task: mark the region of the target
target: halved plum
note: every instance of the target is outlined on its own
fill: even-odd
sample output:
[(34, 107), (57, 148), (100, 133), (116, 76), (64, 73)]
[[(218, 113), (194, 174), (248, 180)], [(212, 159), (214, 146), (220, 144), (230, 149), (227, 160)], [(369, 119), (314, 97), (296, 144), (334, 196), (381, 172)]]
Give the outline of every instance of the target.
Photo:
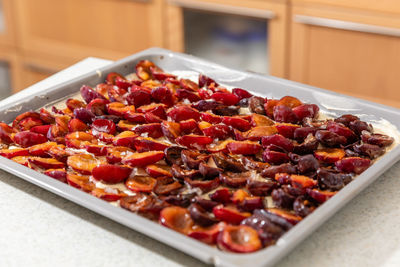
[(125, 186), (130, 190), (134, 192), (144, 192), (148, 193), (152, 192), (153, 188), (155, 187), (157, 180), (151, 177), (147, 176), (142, 176), (136, 175), (132, 177), (129, 177), (125, 182)]
[(35, 145), (44, 143), (48, 141), (46, 137), (44, 135), (28, 131), (23, 131), (15, 134), (13, 138), (14, 142), (24, 148), (26, 148)]
[(89, 180), (89, 176), (85, 176), (71, 173), (67, 173), (67, 183), (72, 186), (86, 192), (90, 192), (95, 188), (95, 184)]
[(52, 158), (31, 157), (30, 157), (29, 160), (28, 158), (29, 163), (33, 164), (41, 168), (46, 169), (54, 169), (63, 168), (65, 167), (64, 163)]
[(191, 231), (194, 224), (193, 220), (191, 218), (188, 210), (184, 208), (177, 206), (170, 206), (172, 207), (167, 207), (163, 209), (160, 213), (160, 218), (159, 220), (160, 224), (179, 232), (184, 234), (188, 234)]
[(319, 160), (328, 163), (334, 163), (337, 161), (342, 159), (346, 154), (344, 150), (345, 149), (333, 148), (327, 148), (325, 149), (319, 149), (314, 152), (314, 156)]
[(250, 141), (233, 141), (229, 143), (228, 142), (227, 147), (230, 153), (235, 154), (252, 155), (256, 154), (261, 150), (261, 146), (259, 143)]
[(164, 152), (160, 151), (149, 151), (147, 152), (135, 153), (125, 156), (122, 161), (125, 164), (127, 164), (133, 167), (150, 165), (155, 163), (164, 158)]
[(116, 165), (107, 164), (103, 164), (97, 166), (92, 169), (92, 174), (95, 179), (107, 183), (111, 184), (115, 184), (123, 181), (127, 178), (128, 178), (132, 171), (132, 168), (128, 166)]
[(360, 174), (366, 170), (367, 169), (368, 169), (372, 162), (368, 159), (357, 157), (345, 157), (347, 158), (343, 158), (340, 160), (335, 162), (336, 168), (343, 172), (350, 173)]
[(111, 202), (116, 201), (122, 198), (127, 196), (127, 194), (126, 194), (120, 190), (115, 188), (96, 188), (91, 191), (91, 193), (92, 195), (101, 199)]
[(259, 238), (257, 231), (250, 227), (245, 225), (233, 226), (235, 225), (227, 225), (219, 234), (217, 238), (217, 244), (220, 249), (233, 252), (240, 253), (247, 253), (254, 252), (262, 248), (262, 244)]
[(228, 222), (226, 223), (237, 225), (241, 223), (246, 218), (251, 216), (251, 214), (247, 212), (239, 212), (235, 206), (227, 206), (219, 205), (213, 208), (213, 213), (216, 218), (221, 221)]

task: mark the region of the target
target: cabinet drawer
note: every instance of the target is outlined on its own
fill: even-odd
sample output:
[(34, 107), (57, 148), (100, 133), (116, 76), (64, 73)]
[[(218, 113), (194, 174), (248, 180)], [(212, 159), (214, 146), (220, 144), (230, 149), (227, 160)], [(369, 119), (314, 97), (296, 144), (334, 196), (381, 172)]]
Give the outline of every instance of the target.
[(14, 24), (12, 18), (12, 11), (13, 13), (12, 4), (12, 0), (0, 0), (0, 45), (14, 46)]
[(161, 7), (161, 0), (74, 0), (14, 0), (18, 15), (19, 35), (22, 47), (26, 51), (32, 51), (39, 52), (76, 59), (81, 59), (90, 55), (95, 56), (114, 59), (120, 58), (151, 46), (162, 46)]
[[(375, 101), (394, 106), (400, 107), (400, 69), (400, 28), (383, 26), (369, 23), (375, 18), (359, 23), (363, 19), (354, 15), (356, 22), (347, 19), (347, 14), (342, 15), (323, 13), (317, 11), (293, 8), (292, 24), (290, 71), (290, 78), (297, 81)], [(398, 21), (393, 21), (393, 25), (397, 25)]]

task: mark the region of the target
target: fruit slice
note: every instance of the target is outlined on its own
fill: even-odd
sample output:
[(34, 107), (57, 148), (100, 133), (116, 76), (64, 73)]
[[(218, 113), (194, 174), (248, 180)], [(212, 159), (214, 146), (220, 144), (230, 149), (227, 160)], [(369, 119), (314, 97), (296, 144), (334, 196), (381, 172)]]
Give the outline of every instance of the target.
[(23, 131), (15, 134), (13, 138), (14, 142), (24, 148), (43, 143), (47, 142), (47, 138), (44, 135), (28, 131)]
[(107, 104), (107, 110), (110, 115), (115, 115), (120, 117), (124, 117), (126, 113), (130, 112), (134, 113), (135, 111), (135, 106), (127, 106), (122, 103), (118, 102), (115, 102)]
[(32, 157), (31, 157), (28, 159), (29, 163), (33, 164), (41, 168), (46, 169), (54, 169), (63, 168), (65, 167), (64, 163), (61, 162), (55, 159), (51, 158)]
[(160, 123), (148, 123), (150, 124), (145, 124), (137, 126), (132, 130), (137, 134), (142, 136), (154, 138), (158, 138), (163, 136), (163, 134)]
[(213, 208), (213, 213), (215, 217), (219, 220), (232, 224), (236, 225), (241, 223), (246, 218), (251, 216), (251, 214), (247, 212), (240, 212), (233, 206), (226, 206), (220, 205)]
[(99, 180), (106, 183), (115, 184), (123, 181), (127, 178), (128, 178), (132, 171), (132, 168), (128, 166), (115, 165), (107, 164), (102, 164), (104, 165), (99, 165), (93, 168), (92, 173), (93, 177), (97, 180)]
[(157, 180), (156, 184), (154, 187), (153, 192), (158, 195), (168, 195), (174, 193), (176, 193), (182, 186), (179, 182), (170, 177), (158, 177)]
[(146, 166), (145, 170), (150, 176), (155, 178), (163, 176), (172, 177), (170, 170), (165, 169), (160, 166), (152, 164), (153, 165), (150, 165)]
[(1, 122), (0, 123), (0, 140), (5, 143), (8, 144), (13, 142), (11, 138), (11, 134), (14, 133), (14, 129), (5, 123)]
[(47, 142), (45, 143), (44, 143), (36, 145), (29, 147), (29, 154), (33, 156), (44, 157), (48, 157), (49, 154), (48, 153), (51, 148), (58, 145), (57, 144), (56, 142)]
[(111, 202), (116, 201), (122, 198), (127, 196), (127, 194), (123, 193), (121, 190), (113, 188), (96, 188), (91, 191), (91, 193), (92, 195), (101, 199)]
[(97, 144), (97, 139), (92, 135), (88, 133), (84, 132), (74, 132), (65, 136), (65, 143), (67, 147), (75, 148), (77, 149), (84, 148), (88, 145), (93, 144)]
[(155, 163), (164, 158), (164, 152), (160, 151), (147, 151), (149, 152), (135, 153), (131, 154), (123, 158), (122, 162), (129, 165), (133, 167), (150, 165)]
[(319, 149), (314, 152), (314, 156), (319, 160), (328, 163), (334, 163), (339, 160), (340, 160), (345, 157), (346, 154), (344, 150), (343, 149), (335, 148), (328, 148), (324, 149)]
[(93, 156), (89, 154), (76, 154), (78, 155), (73, 155), (68, 157), (67, 161), (67, 165), (76, 171), (83, 174), (91, 174), (93, 169), (94, 168), (101, 163), (100, 161)]
[(46, 175), (60, 181), (60, 182), (67, 183), (67, 171), (66, 173), (65, 169), (49, 169), (44, 172), (45, 176)]
[(227, 225), (220, 233), (217, 238), (217, 244), (220, 249), (233, 252), (240, 253), (248, 253), (256, 251), (262, 248), (262, 244), (258, 236), (257, 231), (250, 227), (245, 225), (234, 226), (232, 225)]
[(20, 148), (16, 148), (14, 149), (1, 149), (0, 151), (0, 155), (2, 156), (10, 159), (19, 156), (29, 156), (29, 152), (28, 149)]
[(152, 195), (150, 195), (143, 193), (137, 192), (134, 196), (130, 196), (124, 197), (120, 199), (120, 203), (121, 207), (131, 211), (136, 212), (152, 220), (158, 219), (160, 212), (164, 206)]
[(185, 146), (189, 148), (199, 148), (204, 147), (204, 146), (213, 142), (213, 139), (207, 136), (205, 136), (190, 134), (192, 135), (187, 135), (179, 137), (176, 140), (177, 143), (183, 146)]
[(275, 125), (273, 126), (260, 126), (254, 127), (248, 131), (243, 134), (243, 138), (254, 141), (259, 141), (262, 137), (267, 136), (273, 135), (273, 134), (277, 133), (277, 129)]
[(344, 172), (351, 173), (360, 174), (370, 167), (371, 161), (368, 159), (361, 158), (359, 157), (347, 157), (335, 162), (336, 167), (341, 171)]
[[(269, 217), (273, 222), (278, 224), (279, 225), (283, 223), (279, 223), (279, 219), (282, 219), (287, 222), (291, 224), (291, 225), (295, 225), (296, 224), (302, 220), (302, 217), (298, 216), (284, 210), (277, 208), (268, 208), (267, 210), (266, 208), (266, 213), (271, 215), (275, 215), (274, 218)], [(277, 216), (278, 218), (275, 217)]]
[(229, 143), (228, 142), (227, 147), (230, 153), (234, 154), (253, 155), (258, 153), (261, 149), (261, 145), (258, 143), (250, 141), (233, 141)]
[(95, 184), (89, 181), (89, 176), (85, 176), (69, 173), (67, 175), (67, 183), (72, 186), (86, 192), (90, 192), (91, 191), (95, 188)]
[(134, 147), (133, 142), (134, 144), (134, 140), (138, 137), (134, 132), (128, 131), (124, 131), (117, 135), (113, 140), (113, 144), (116, 146), (130, 147)]
[(125, 182), (126, 187), (130, 190), (134, 192), (144, 192), (148, 193), (152, 192), (157, 180), (151, 177), (147, 176), (139, 176), (135, 175), (134, 177), (129, 177)]
[(177, 206), (170, 206), (172, 207), (167, 207), (162, 210), (160, 214), (160, 218), (159, 220), (160, 224), (179, 232), (184, 234), (188, 234), (191, 230), (194, 224), (193, 220), (191, 218), (188, 210), (184, 208)]
[(147, 137), (138, 137), (132, 141), (135, 147), (138, 152), (155, 151), (163, 151), (170, 146), (168, 143), (163, 142), (154, 140), (153, 138)]
[(337, 192), (326, 191), (315, 189), (308, 189), (307, 192), (309, 196), (317, 201), (317, 202), (322, 203), (326, 201), (330, 198), (334, 196)]
[(209, 244), (211, 245), (216, 243), (219, 233), (223, 230), (226, 225), (226, 223), (222, 222), (219, 223), (214, 225), (207, 228), (197, 227), (193, 228), (193, 230), (187, 235), (190, 237), (198, 240), (204, 243)]
[(222, 119), (222, 123), (237, 129), (240, 131), (248, 131), (251, 127), (250, 123), (246, 120), (243, 119), (239, 117), (223, 117)]

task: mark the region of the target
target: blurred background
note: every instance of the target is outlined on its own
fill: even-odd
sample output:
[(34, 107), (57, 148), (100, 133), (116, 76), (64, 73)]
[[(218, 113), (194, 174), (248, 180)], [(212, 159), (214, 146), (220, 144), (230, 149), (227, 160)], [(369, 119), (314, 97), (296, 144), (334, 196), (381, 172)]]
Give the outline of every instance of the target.
[(47, 77), (89, 56), (116, 60), (150, 47), (156, 46), (191, 54), (234, 68), (281, 77), (390, 105), (400, 107), (400, 2), (395, 0), (248, 0), (35, 0), (0, 0), (0, 99)]

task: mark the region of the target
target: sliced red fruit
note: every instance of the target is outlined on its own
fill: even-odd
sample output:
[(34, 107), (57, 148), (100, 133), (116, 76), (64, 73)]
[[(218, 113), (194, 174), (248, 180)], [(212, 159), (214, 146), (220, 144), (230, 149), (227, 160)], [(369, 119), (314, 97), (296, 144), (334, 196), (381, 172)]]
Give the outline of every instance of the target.
[(37, 125), (39, 126), (35, 126), (29, 129), (31, 130), (29, 131), (44, 135), (45, 136), (46, 136), (51, 126), (52, 125)]
[(196, 148), (203, 147), (213, 142), (213, 139), (207, 136), (196, 135), (192, 134), (193, 135), (187, 135), (179, 137), (176, 140), (177, 143), (183, 146), (185, 146), (189, 148)]
[(94, 168), (100, 164), (101, 164), (101, 161), (97, 159), (93, 156), (89, 154), (76, 154), (78, 155), (73, 155), (68, 157), (67, 162), (68, 166), (75, 170), (76, 171), (83, 174), (91, 174), (93, 169)]
[(199, 88), (197, 84), (194, 82), (188, 79), (180, 79), (180, 83), (181, 87), (186, 89), (189, 90), (194, 91), (198, 91)]
[(340, 160), (345, 157), (346, 153), (345, 153), (344, 149), (334, 148), (328, 148), (324, 149), (319, 149), (314, 152), (314, 156), (319, 160), (328, 163), (334, 163), (339, 160)]
[(159, 220), (160, 224), (179, 232), (184, 234), (188, 234), (191, 231), (194, 224), (193, 220), (191, 218), (188, 210), (184, 208), (177, 206), (170, 206), (172, 207), (167, 207), (162, 210), (160, 214), (160, 218)]
[(159, 87), (152, 89), (151, 94), (152, 97), (156, 102), (164, 104), (169, 107), (173, 105), (174, 103), (174, 97), (171, 92), (167, 87), (163, 86), (164, 87)]
[(72, 186), (86, 192), (90, 192), (95, 188), (95, 184), (89, 180), (89, 176), (77, 175), (78, 174), (67, 173), (67, 183)]
[(148, 137), (155, 138), (159, 138), (159, 137), (163, 136), (161, 125), (160, 123), (148, 123), (150, 124), (145, 124), (137, 126), (133, 129), (134, 132), (139, 135), (147, 135)]
[(252, 212), (257, 209), (263, 209), (264, 207), (264, 203), (262, 198), (260, 197), (246, 197), (242, 202), (237, 205), (237, 206), (239, 210), (248, 212)]
[(233, 90), (232, 88), (232, 93), (239, 97), (240, 100), (245, 98), (249, 98), (254, 95), (252, 95), (249, 91), (248, 93), (248, 91), (241, 88), (234, 88)]
[(225, 141), (220, 141), (215, 144), (211, 144), (207, 146), (207, 151), (211, 153), (223, 152), (228, 153), (228, 150), (227, 145), (231, 142), (233, 142), (233, 140), (223, 140)]
[(317, 185), (317, 181), (310, 178), (306, 176), (302, 175), (296, 175), (292, 174), (291, 176), (290, 174), (290, 178), (292, 186), (296, 188), (309, 188), (313, 187)]
[(220, 184), (220, 179), (218, 178), (216, 178), (212, 180), (199, 180), (187, 178), (184, 178), (185, 182), (191, 186), (193, 188), (199, 188), (203, 193), (208, 192), (217, 188)]
[(40, 119), (40, 114), (36, 112), (32, 111), (27, 111), (17, 116), (14, 120), (12, 124), (12, 127), (15, 129), (22, 130), (24, 129), (21, 129), (20, 125), (19, 125), (21, 121), (27, 118), (38, 119)]
[(185, 135), (190, 134), (199, 134), (201, 133), (197, 122), (193, 119), (190, 119), (188, 120), (181, 121), (179, 122), (180, 126), (181, 134)]
[(77, 108), (82, 108), (86, 107), (86, 104), (84, 102), (77, 99), (73, 99), (71, 98), (66, 101), (66, 106), (72, 111)]
[(294, 133), (296, 129), (300, 128), (300, 125), (293, 124), (289, 123), (276, 123), (275, 126), (279, 134), (285, 137), (290, 139), (294, 139)]
[(85, 131), (89, 129), (89, 128), (86, 123), (85, 123), (78, 119), (74, 118), (75, 119), (71, 119), (68, 123), (68, 128), (69, 132), (81, 131)]
[(209, 244), (211, 245), (216, 243), (218, 235), (224, 228), (226, 225), (226, 223), (222, 222), (219, 223), (214, 225), (206, 228), (200, 227), (194, 227), (192, 231), (187, 235), (190, 237), (196, 239), (204, 243)]
[(131, 122), (127, 120), (120, 120), (117, 125), (118, 130), (121, 131), (132, 131), (137, 125), (137, 123)]
[(285, 137), (279, 134), (273, 134), (275, 135), (266, 136), (262, 138), (262, 144), (264, 148), (268, 147), (270, 145), (275, 145), (280, 147), (289, 152), (293, 151), (294, 146), (292, 141)]
[(67, 173), (65, 169), (61, 169), (61, 168), (59, 169), (49, 169), (44, 172), (44, 174), (55, 179), (61, 181), (59, 182), (67, 183)]
[(134, 192), (144, 192), (151, 193), (156, 184), (157, 180), (151, 177), (147, 176), (140, 176), (136, 175), (128, 178), (125, 182), (126, 187), (130, 190)]
[(293, 112), (295, 113), (297, 117), (300, 121), (304, 119), (305, 118), (313, 118), (317, 116), (319, 109), (319, 108), (317, 105), (313, 104), (303, 104), (294, 108), (293, 107)]
[(129, 122), (134, 124), (141, 124), (146, 122), (146, 119), (145, 114), (132, 112), (133, 111), (127, 111), (124, 115), (123, 117)]
[(213, 213), (216, 218), (221, 221), (228, 222), (226, 223), (237, 225), (241, 223), (246, 218), (251, 216), (251, 214), (247, 212), (240, 212), (233, 206), (227, 206), (219, 205), (213, 208)]
[(137, 137), (134, 141), (133, 139), (133, 143), (135, 147), (138, 152), (155, 151), (163, 151), (170, 146), (168, 143), (163, 142), (154, 140), (153, 138), (147, 137)]
[(200, 117), (200, 113), (195, 109), (188, 106), (178, 106), (171, 108), (167, 113), (168, 117), (169, 117), (174, 121), (178, 122), (186, 120), (193, 119), (196, 121), (199, 121)]
[(308, 189), (307, 192), (310, 197), (314, 199), (318, 202), (320, 203), (324, 203), (326, 201), (330, 198), (334, 196), (337, 192), (326, 191), (317, 189)]
[(133, 150), (127, 147), (121, 146), (115, 146), (107, 148), (107, 153), (106, 158), (109, 163), (113, 164), (121, 162), (123, 158), (129, 154), (134, 153)]
[(136, 108), (141, 106), (150, 104), (151, 102), (151, 96), (150, 91), (148, 88), (140, 86), (133, 85), (129, 91), (129, 92), (126, 97), (126, 100), (129, 105), (134, 105)]
[(124, 117), (125, 113), (130, 112), (135, 112), (135, 106), (127, 106), (122, 103), (118, 102), (115, 102), (107, 104), (107, 110), (110, 115), (114, 115), (122, 117)]
[(231, 201), (231, 197), (232, 195), (228, 188), (222, 188), (215, 191), (215, 192), (209, 195), (210, 199), (217, 202), (224, 204), (228, 203)]
[(218, 247), (223, 250), (239, 253), (248, 253), (256, 251), (262, 248), (262, 244), (259, 238), (257, 231), (250, 227), (245, 225), (234, 226), (232, 225), (227, 225), (219, 235), (218, 234), (217, 243)]
[(250, 176), (250, 174), (246, 172), (235, 173), (231, 172), (224, 172), (219, 175), (219, 179), (222, 180), (220, 181), (230, 187), (236, 187), (234, 188), (245, 186)]
[(116, 146), (131, 147), (129, 148), (134, 147), (134, 141), (138, 136), (134, 132), (130, 131), (125, 131), (114, 137), (113, 144)]
[(263, 158), (264, 162), (267, 162), (274, 165), (277, 165), (288, 162), (289, 160), (288, 154), (281, 152), (276, 151), (268, 150), (269, 149), (265, 150), (263, 154)]
[(153, 189), (153, 192), (158, 195), (168, 195), (176, 193), (182, 186), (179, 182), (174, 179), (170, 177), (162, 176), (164, 177), (158, 177), (157, 180), (156, 184)]
[(45, 158), (35, 157), (31, 157), (28, 159), (29, 163), (33, 164), (41, 168), (46, 169), (54, 169), (63, 168), (65, 167), (64, 163), (52, 158)]
[(136, 74), (140, 79), (144, 81), (148, 80), (152, 78), (151, 70), (150, 69), (151, 67), (155, 67), (155, 64), (152, 62), (148, 60), (142, 60), (138, 62), (136, 66)]
[(201, 99), (197, 92), (196, 93), (190, 90), (184, 89), (177, 89), (175, 94), (178, 99), (181, 100), (187, 99), (188, 100), (191, 102), (195, 102), (200, 100)]
[(274, 125), (274, 121), (273, 121), (266, 116), (254, 113), (251, 116), (251, 123), (253, 127), (260, 126), (269, 126)]
[(150, 165), (146, 166), (145, 170), (151, 177), (155, 177), (155, 178), (163, 176), (170, 177), (172, 177), (170, 170), (165, 169), (160, 166), (152, 164), (153, 165)]
[(368, 159), (357, 157), (347, 157), (335, 162), (335, 164), (339, 171), (350, 173), (360, 174), (366, 170), (367, 169), (368, 169), (372, 162)]
[(155, 163), (164, 158), (164, 152), (160, 151), (147, 151), (149, 152), (135, 153), (131, 154), (123, 158), (122, 162), (129, 165), (133, 167), (150, 165)]
[(113, 188), (96, 188), (91, 191), (91, 193), (92, 195), (103, 200), (111, 202), (116, 201), (122, 198), (127, 196), (127, 194), (123, 193), (121, 190)]
[(55, 158), (60, 161), (62, 162), (66, 162), (69, 155), (66, 151), (65, 149), (65, 145), (59, 144), (58, 145), (50, 148), (48, 152), (48, 153), (51, 157)]
[(240, 131), (248, 131), (251, 127), (250, 123), (246, 120), (238, 117), (228, 117), (226, 116), (222, 118), (222, 122), (227, 125), (237, 129)]
[(301, 221), (302, 219), (302, 217), (296, 215), (285, 210), (277, 208), (268, 208), (267, 210), (266, 208), (266, 213), (269, 214), (278, 216), (283, 219), (287, 222), (293, 225), (294, 225)]
[(23, 165), (27, 167), (32, 168), (31, 163), (30, 165), (29, 160), (30, 156), (17, 156), (12, 158), (11, 159), (11, 160), (19, 164)]
[(41, 120), (45, 123), (50, 124), (54, 123), (55, 119), (53, 115), (50, 112), (43, 108), (41, 108), (40, 111), (39, 116)]
[(239, 101), (240, 100), (238, 96), (234, 94), (230, 93), (217, 92), (213, 94), (210, 97), (217, 101), (221, 102), (225, 105), (229, 106), (237, 104)]
[(242, 189), (237, 189), (239, 190), (236, 190), (233, 194), (231, 199), (234, 204), (241, 203), (245, 198), (250, 196), (249, 193)]
[(212, 124), (217, 124), (222, 122), (222, 119), (223, 117), (215, 115), (211, 113), (207, 112), (203, 112), (202, 114), (201, 112), (201, 120), (205, 121)]
[(116, 126), (114, 122), (110, 120), (104, 119), (96, 119), (98, 120), (94, 120), (91, 126), (93, 132), (94, 131), (107, 133), (112, 135), (116, 133)]
[(93, 144), (97, 144), (97, 139), (92, 135), (88, 133), (84, 132), (74, 132), (65, 136), (65, 142), (67, 147), (69, 147), (79, 149), (84, 148), (88, 145)]
[(294, 97), (290, 96), (285, 96), (281, 98), (277, 104), (278, 105), (283, 105), (290, 108), (294, 108), (299, 106), (303, 104), (300, 100)]
[(115, 184), (123, 181), (127, 178), (128, 178), (132, 171), (132, 168), (128, 166), (115, 165), (107, 164), (103, 164), (97, 166), (92, 169), (92, 174), (95, 179), (107, 183), (111, 184)]
[(175, 122), (169, 121), (163, 121), (161, 124), (161, 128), (164, 135), (164, 136), (168, 138), (169, 140), (174, 142), (175, 140), (180, 134), (181, 133), (180, 124)]
[(107, 149), (109, 148), (108, 146), (100, 145), (90, 144), (92, 145), (88, 145), (85, 147), (86, 151), (97, 156), (103, 156), (107, 155)]
[(120, 206), (123, 208), (133, 212), (138, 213), (152, 220), (158, 219), (160, 212), (165, 205), (164, 205), (153, 196), (148, 194), (137, 192), (134, 196), (130, 196), (124, 197), (120, 199)]
[(29, 152), (30, 155), (34, 156), (43, 157), (47, 157), (49, 156), (49, 152), (52, 147), (57, 146), (57, 143), (55, 142), (47, 142), (45, 143), (44, 143), (32, 146), (28, 148)]
[(32, 132), (26, 131), (22, 131), (24, 132), (19, 132), (15, 134), (13, 138), (14, 142), (24, 148), (43, 143), (47, 142), (47, 138), (44, 135)]
[(84, 85), (80, 88), (80, 92), (82, 97), (86, 103), (90, 103), (93, 100), (97, 98), (101, 99), (105, 99), (105, 97), (90, 87), (86, 85)]
[(276, 133), (277, 133), (277, 128), (274, 126), (256, 126), (258, 127), (254, 127), (248, 131), (244, 133), (243, 134), (243, 138), (246, 139), (254, 141), (258, 141), (261, 140), (262, 137), (272, 135)]
[[(231, 136), (232, 131), (230, 127), (224, 124), (218, 124), (216, 125), (209, 125), (208, 127), (201, 129), (204, 134), (205, 135), (210, 137), (214, 139), (225, 139)], [(207, 122), (203, 122), (203, 124), (204, 126), (204, 123), (208, 123)]]

